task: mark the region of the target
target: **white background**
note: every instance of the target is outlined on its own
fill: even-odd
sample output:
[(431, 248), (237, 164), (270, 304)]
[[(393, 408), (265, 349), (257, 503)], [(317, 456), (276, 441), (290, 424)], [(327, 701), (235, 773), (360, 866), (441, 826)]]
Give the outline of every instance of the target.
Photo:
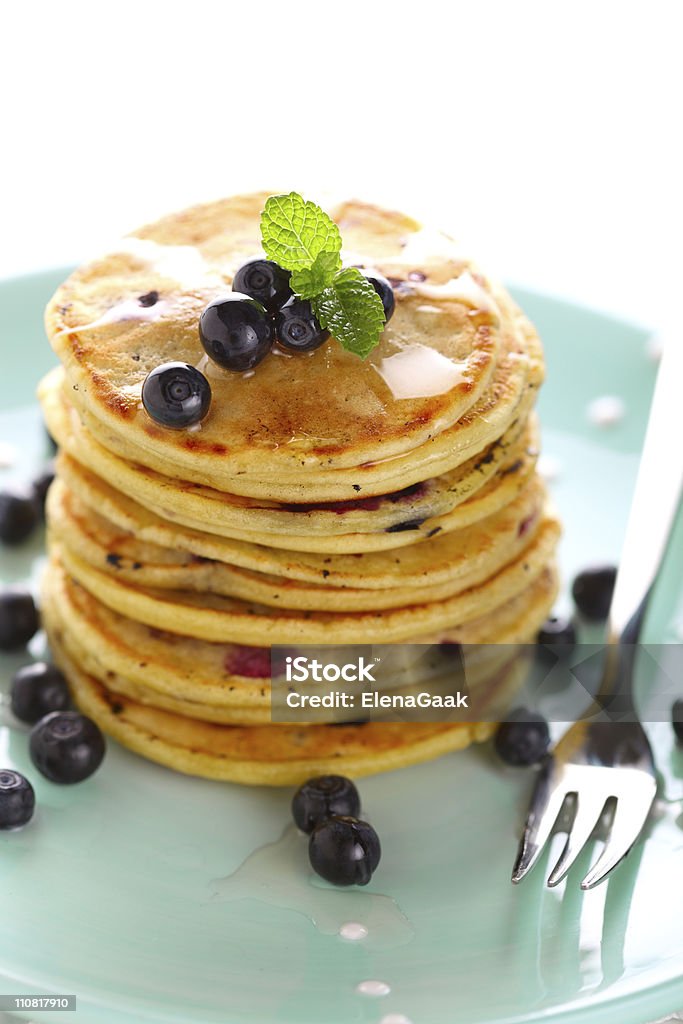
[(272, 0), (85, 3), (14, 3), (4, 8), (0, 62), (4, 156), (0, 164), (0, 276), (81, 260), (124, 232), (172, 208), (261, 185), (275, 191), (294, 188), (314, 199), (327, 190), (378, 199), (449, 227), (492, 274), (629, 316), (653, 327), (673, 322), (681, 277), (681, 95), (681, 5), (673, 1), (623, 2), (441, 2)]

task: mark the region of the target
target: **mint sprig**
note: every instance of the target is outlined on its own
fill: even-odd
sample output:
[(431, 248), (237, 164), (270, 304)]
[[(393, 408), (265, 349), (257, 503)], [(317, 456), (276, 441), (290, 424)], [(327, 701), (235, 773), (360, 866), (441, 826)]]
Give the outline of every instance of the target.
[(270, 196), (261, 215), (262, 244), (267, 257), (292, 272), (290, 284), (296, 296), (310, 301), (315, 315), (324, 329), (328, 330), (345, 349), (365, 359), (378, 343), (385, 324), (384, 306), (375, 289), (357, 268), (341, 268), (341, 238), (338, 227), (324, 211), (314, 203), (304, 200), (298, 193), (292, 192), (287, 195)]
[(333, 282), (335, 275), (341, 268), (341, 261), (339, 252), (322, 251), (316, 258), (311, 266), (293, 271), (290, 282), (291, 289), (303, 299), (312, 299), (319, 295)]
[(270, 196), (261, 215), (262, 244), (268, 258), (279, 264), (284, 269), (293, 271), (311, 268), (319, 254), (323, 252), (339, 253), (341, 249), (341, 239), (338, 227), (326, 213), (314, 203), (305, 200), (298, 194), (293, 192), (287, 195)]
[(385, 323), (385, 316), (382, 301), (372, 285), (362, 274), (358, 268), (350, 267), (340, 271), (335, 275), (331, 284), (311, 300), (314, 312), (322, 327), (330, 332), (345, 349), (365, 359), (378, 343)]

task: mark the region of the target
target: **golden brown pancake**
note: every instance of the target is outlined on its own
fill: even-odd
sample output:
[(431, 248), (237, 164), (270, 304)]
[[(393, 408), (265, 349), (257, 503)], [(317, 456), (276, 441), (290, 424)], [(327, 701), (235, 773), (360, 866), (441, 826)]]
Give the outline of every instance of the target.
[[(43, 607), (45, 622), (51, 635), (58, 629), (64, 647), (75, 662), (104, 682), (109, 690), (123, 693), (145, 703), (206, 720), (242, 724), (264, 723), (270, 721), (270, 651), (231, 644), (222, 644), (189, 638), (158, 630), (127, 618), (105, 606), (67, 575), (61, 565), (53, 559), (43, 581)], [(491, 612), (460, 627), (419, 639), (420, 644), (492, 644), (509, 645), (532, 642), (557, 593), (557, 575), (551, 566), (535, 578), (525, 590)]]
[[(476, 270), (452, 254), (411, 259), (417, 232), (403, 216), (354, 203), (344, 206), (344, 219), (353, 222), (354, 246), (371, 253), (374, 267), (397, 274), (402, 255), (409, 253), (402, 277), (396, 278), (397, 309), (377, 348), (365, 363), (333, 341), (306, 356), (270, 355), (247, 376), (220, 371), (204, 359), (197, 332), (199, 316), (208, 302), (227, 291), (235, 271), (243, 259), (260, 254), (258, 224), (265, 197), (257, 194), (195, 208), (143, 229), (113, 252), (76, 271), (54, 296), (46, 315), (47, 334), (66, 369), (71, 397), (91, 432), (111, 450), (158, 471), (234, 493), (283, 501), (346, 500), (362, 494), (388, 493), (401, 476), (405, 485), (457, 466), (505, 431), (527, 386), (536, 388), (542, 378), (542, 363), (535, 331), (503, 290), (490, 285)], [(210, 414), (197, 432), (167, 430), (154, 423), (140, 408), (140, 387), (149, 370), (171, 359), (200, 365), (209, 375), (214, 397)], [(419, 361), (426, 351), (428, 361), (441, 360), (420, 389), (438, 388), (440, 379), (448, 379), (449, 389), (423, 397), (394, 397), (398, 385), (387, 386), (387, 361), (398, 355)], [(136, 307), (137, 298), (157, 294), (157, 303)], [(409, 378), (420, 377), (409, 362)]]
[(512, 561), (525, 550), (540, 525), (546, 490), (537, 477), (511, 503), (498, 512), (461, 531), (440, 534), (393, 557), (385, 572), (386, 587), (368, 587), (375, 562), (387, 561), (381, 554), (357, 557), (342, 587), (330, 582), (324, 566), (314, 582), (294, 580), (271, 573), (258, 572), (140, 540), (133, 534), (122, 531), (67, 489), (60, 479), (56, 480), (47, 499), (51, 534), (94, 568), (134, 587), (206, 592), (263, 604), (293, 609), (359, 612), (426, 603), (448, 597), (488, 580), (505, 563)]

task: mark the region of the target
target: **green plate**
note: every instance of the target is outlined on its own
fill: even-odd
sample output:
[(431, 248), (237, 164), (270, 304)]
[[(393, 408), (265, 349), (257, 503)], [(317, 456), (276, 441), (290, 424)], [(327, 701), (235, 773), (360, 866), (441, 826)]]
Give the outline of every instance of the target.
[[(557, 890), (544, 888), (544, 864), (516, 889), (508, 879), (532, 776), (500, 767), (486, 747), (361, 782), (364, 809), (383, 840), (383, 860), (368, 890), (333, 890), (309, 878), (304, 840), (292, 833), (273, 848), (288, 824), (291, 791), (243, 788), (183, 777), (139, 759), (111, 742), (103, 769), (80, 786), (61, 788), (42, 779), (28, 760), (26, 731), (5, 710), (0, 736), (0, 764), (26, 772), (37, 790), (37, 813), (27, 829), (0, 835), (0, 990), (11, 993), (76, 993), (76, 1019), (91, 1024), (193, 1021), (226, 1024), (342, 1024), (401, 1020), (400, 1013), (416, 1024), (539, 1021), (638, 1024), (683, 1006), (683, 908), (680, 897), (683, 760), (666, 722), (650, 728), (663, 780), (661, 796), (648, 837), (606, 885), (583, 895), (578, 886), (586, 855)], [(566, 526), (562, 555), (565, 580), (586, 563), (617, 559), (656, 369), (646, 353), (647, 334), (633, 326), (538, 295), (518, 295), (548, 347), (548, 380), (541, 398), (546, 453), (560, 461), (554, 492)], [(27, 477), (46, 458), (46, 444), (33, 394), (36, 379), (52, 360), (42, 333), (41, 310), (63, 271), (3, 283), (0, 287), (3, 387), (0, 439), (19, 448), (19, 461), (1, 476)], [(647, 639), (673, 641), (682, 618), (683, 520), (649, 619)], [(42, 555), (40, 537), (30, 547), (0, 552), (3, 579), (37, 578)], [(605, 394), (621, 396), (627, 408), (622, 422), (608, 429), (590, 424), (585, 411), (590, 400)], [(351, 943), (334, 934), (347, 921), (369, 921), (368, 938)], [(391, 992), (375, 998), (356, 991), (362, 980), (385, 981)], [(6, 656), (1, 663), (3, 688), (23, 658)], [(227, 884), (214, 882), (234, 871), (256, 850), (251, 862)], [(43, 1012), (34, 1019), (65, 1021), (64, 1013)]]

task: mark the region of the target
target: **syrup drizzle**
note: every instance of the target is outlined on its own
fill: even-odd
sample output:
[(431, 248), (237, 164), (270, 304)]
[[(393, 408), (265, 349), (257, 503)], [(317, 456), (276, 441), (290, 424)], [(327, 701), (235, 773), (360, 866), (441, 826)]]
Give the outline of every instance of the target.
[(212, 899), (223, 902), (253, 899), (307, 917), (322, 934), (341, 936), (341, 929), (350, 923), (367, 931), (363, 939), (364, 945), (390, 949), (408, 943), (414, 936), (413, 928), (394, 900), (389, 896), (358, 889), (341, 889), (330, 886), (311, 873), (307, 853), (308, 837), (291, 825), (287, 827), (279, 840), (260, 847), (250, 854), (236, 870), (227, 876), (212, 881)]
[(160, 320), (170, 307), (170, 303), (162, 299), (150, 306), (142, 305), (136, 298), (123, 300), (106, 310), (100, 317), (88, 323), (64, 328), (57, 332), (56, 336), (94, 330), (109, 324), (131, 321), (146, 322)]

